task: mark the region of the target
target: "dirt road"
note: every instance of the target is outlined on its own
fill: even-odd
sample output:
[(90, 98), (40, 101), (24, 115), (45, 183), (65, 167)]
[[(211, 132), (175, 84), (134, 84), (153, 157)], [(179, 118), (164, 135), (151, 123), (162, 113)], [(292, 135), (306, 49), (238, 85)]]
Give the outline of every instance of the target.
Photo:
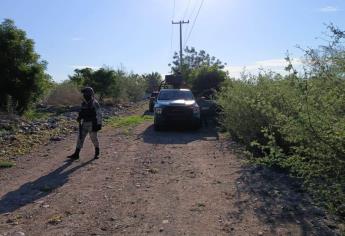
[(332, 230), (333, 225), (322, 210), (312, 205), (308, 199), (295, 182), (281, 173), (276, 173), (263, 168), (246, 167), (235, 154), (234, 149), (211, 128), (204, 128), (199, 131), (173, 131), (155, 132), (150, 121), (136, 127), (129, 133), (124, 133), (119, 129), (107, 128), (100, 133), (102, 152), (101, 159), (92, 160), (93, 148), (88, 138), (81, 155), (81, 161), (67, 163), (65, 157), (74, 150), (75, 135), (62, 141), (50, 144), (31, 154), (21, 158), (16, 167), (0, 171), (0, 235), (143, 235), (306, 235), (336, 235)]

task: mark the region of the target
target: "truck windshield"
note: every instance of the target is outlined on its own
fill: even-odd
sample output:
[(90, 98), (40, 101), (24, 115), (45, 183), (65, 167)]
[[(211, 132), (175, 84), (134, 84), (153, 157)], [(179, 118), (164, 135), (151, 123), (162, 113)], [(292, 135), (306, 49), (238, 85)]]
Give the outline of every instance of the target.
[(158, 100), (177, 100), (181, 99), (186, 100), (194, 100), (194, 99), (193, 95), (191, 91), (171, 90), (162, 90), (159, 95), (158, 98)]

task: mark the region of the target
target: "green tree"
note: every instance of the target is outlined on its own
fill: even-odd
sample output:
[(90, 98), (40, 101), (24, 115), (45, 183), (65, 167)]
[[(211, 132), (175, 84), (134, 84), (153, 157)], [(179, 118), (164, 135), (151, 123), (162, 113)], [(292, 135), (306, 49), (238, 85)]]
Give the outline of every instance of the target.
[[(221, 70), (225, 68), (226, 64), (221, 61), (215, 57), (214, 56), (210, 56), (205, 50), (201, 50), (198, 52), (194, 47), (188, 48), (190, 47), (186, 47), (184, 50), (183, 59), (182, 69), (182, 73), (184, 76), (189, 74), (193, 69), (196, 69), (202, 66), (206, 66), (209, 67), (213, 66)], [(181, 71), (180, 70), (180, 60), (179, 53), (175, 52), (172, 63), (171, 68), (174, 74), (176, 74)]]
[(100, 69), (94, 72), (92, 76), (92, 81), (90, 82), (90, 86), (94, 88), (96, 92), (100, 95), (100, 101), (103, 101), (104, 96), (108, 96), (112, 95), (112, 91), (117, 87), (118, 83), (117, 83), (115, 71), (109, 68), (100, 68)]
[(0, 106), (3, 110), (11, 100), (11, 102), (15, 110), (22, 114), (32, 103), (37, 101), (52, 84), (50, 76), (45, 73), (47, 62), (43, 61), (40, 61), (40, 57), (34, 50), (34, 42), (32, 39), (28, 39), (25, 32), (15, 26), (14, 21), (6, 19), (0, 24)]
[(305, 53), (305, 61), (308, 67), (308, 73), (313, 76), (328, 78), (333, 77), (339, 79), (344, 79), (345, 63), (345, 32), (332, 24), (327, 26), (329, 31), (328, 36), (328, 44), (319, 46), (318, 48), (314, 48), (302, 49)]
[[(218, 90), (222, 82), (227, 78), (227, 74), (224, 70), (226, 63), (224, 63), (215, 57), (210, 55), (204, 50), (197, 51), (194, 47), (186, 47), (184, 51), (183, 60), (182, 70), (181, 74), (187, 85), (192, 88), (193, 92), (198, 95), (202, 94), (205, 90)], [(180, 74), (180, 61), (179, 54), (175, 52), (172, 63), (171, 68), (174, 74)]]
[(92, 83), (93, 78), (92, 78), (94, 71), (90, 68), (84, 68), (82, 69), (76, 69), (74, 70), (74, 74), (71, 76), (69, 76), (69, 79), (73, 82), (77, 84), (78, 86), (82, 86), (89, 85)]
[(146, 85), (145, 81), (142, 76), (138, 75), (139, 74), (130, 73), (123, 77), (122, 84), (122, 89), (125, 93), (125, 98), (126, 98), (131, 101), (137, 101), (141, 100), (144, 96), (145, 91), (146, 89)]
[(99, 96), (100, 101), (102, 102), (105, 97), (108, 96), (112, 96), (114, 91), (112, 90), (116, 89), (116, 88), (118, 84), (116, 79), (116, 75), (115, 71), (110, 68), (105, 67), (99, 69), (95, 71), (90, 68), (76, 69), (74, 70), (74, 74), (71, 76), (69, 76), (70, 80), (75, 83), (79, 86), (84, 86), (82, 87), (88, 86), (92, 87)]
[(215, 66), (202, 66), (192, 71), (190, 77), (191, 79), (192, 89), (195, 95), (199, 96), (203, 94), (203, 93), (207, 91), (209, 92), (212, 90), (218, 91), (220, 88), (222, 83), (226, 80), (227, 76), (226, 72), (220, 69)]
[[(111, 86), (111, 92), (110, 97), (116, 102), (120, 100), (125, 100), (127, 99), (127, 95), (124, 82), (127, 75), (125, 71), (121, 69), (116, 69), (118, 70), (114, 71), (115, 76), (115, 80), (113, 84)], [(126, 97), (126, 99), (123, 98)]]
[(162, 76), (157, 72), (151, 72), (153, 73), (143, 75), (143, 79), (145, 80), (147, 88), (146, 87), (146, 92), (149, 93), (153, 92), (154, 91), (158, 90), (162, 80)]
[(104, 67), (95, 71), (89, 68), (80, 69), (76, 69), (73, 75), (69, 76), (70, 80), (79, 86), (91, 86), (99, 96), (101, 103), (105, 97), (111, 98), (115, 101), (124, 100), (137, 101), (143, 98), (147, 86), (145, 78), (137, 74), (127, 73), (121, 69), (115, 71), (110, 68)]

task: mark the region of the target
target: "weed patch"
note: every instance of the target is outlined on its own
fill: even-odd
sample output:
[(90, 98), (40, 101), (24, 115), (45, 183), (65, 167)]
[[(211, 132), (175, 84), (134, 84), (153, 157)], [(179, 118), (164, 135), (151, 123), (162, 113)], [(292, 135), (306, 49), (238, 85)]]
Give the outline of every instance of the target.
[(23, 115), (23, 117), (27, 119), (28, 120), (36, 120), (47, 119), (51, 114), (47, 112), (40, 112), (33, 109), (26, 111)]
[(60, 223), (61, 221), (62, 223), (63, 217), (60, 215), (56, 215), (52, 216), (52, 217), (48, 219), (48, 223), (52, 225), (56, 225)]
[(132, 116), (116, 117), (112, 117), (106, 120), (105, 124), (112, 126), (110, 127), (119, 128), (132, 128), (144, 122), (149, 121), (153, 121), (153, 117), (151, 116), (143, 115), (145, 116), (137, 115), (130, 115)]
[(16, 165), (15, 164), (15, 163), (8, 161), (0, 161), (0, 168), (10, 168)]

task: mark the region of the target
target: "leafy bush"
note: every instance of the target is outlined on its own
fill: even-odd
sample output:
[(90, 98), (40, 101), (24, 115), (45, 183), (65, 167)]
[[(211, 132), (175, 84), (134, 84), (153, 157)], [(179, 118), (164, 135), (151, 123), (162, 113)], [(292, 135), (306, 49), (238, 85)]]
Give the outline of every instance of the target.
[(210, 56), (206, 51), (202, 50), (198, 51), (193, 47), (186, 47), (184, 51), (182, 69), (180, 67), (180, 61), (179, 54), (175, 53), (173, 59), (173, 61), (171, 65), (171, 69), (174, 74), (181, 74), (186, 83), (187, 86), (191, 88), (194, 94), (198, 95), (202, 95), (205, 91), (209, 91), (213, 90), (215, 91), (219, 89), (223, 81), (227, 78), (227, 74), (224, 70), (226, 63), (221, 62), (220, 60), (213, 56)]
[(30, 107), (32, 103), (37, 101), (46, 91), (52, 84), (50, 76), (45, 73), (47, 62), (39, 60), (40, 56), (34, 51), (34, 44), (33, 40), (27, 38), (26, 33), (22, 30), (17, 28), (12, 20), (5, 19), (3, 23), (0, 24), (0, 108), (4, 110), (12, 110), (12, 108), (21, 114)]
[(158, 90), (162, 81), (162, 76), (157, 72), (152, 72), (154, 73), (145, 74), (144, 73), (143, 78), (146, 82), (146, 93), (151, 93)]
[(191, 71), (190, 77), (192, 90), (194, 94), (198, 96), (201, 95), (207, 91), (214, 90), (216, 91), (220, 89), (221, 85), (225, 80), (227, 76), (226, 72), (214, 66), (204, 66), (195, 69)]
[(131, 101), (135, 102), (143, 99), (145, 94), (146, 89), (146, 85), (147, 85), (143, 77), (137, 74), (129, 73), (130, 74), (125, 73), (125, 74), (126, 75), (121, 77), (119, 85), (120, 93), (119, 99), (123, 101)]
[(75, 69), (74, 74), (75, 75), (70, 76), (70, 80), (81, 87), (84, 86), (89, 86), (91, 87), (98, 93), (100, 101), (102, 102), (104, 97), (113, 95), (113, 91), (116, 86), (118, 86), (118, 81), (116, 71), (106, 67), (104, 67), (95, 71), (90, 68), (79, 69)]
[(121, 101), (137, 101), (143, 98), (151, 77), (146, 75), (142, 76), (132, 73), (128, 73), (122, 69), (114, 70), (107, 67), (99, 69), (95, 71), (90, 68), (78, 69), (75, 70), (73, 75), (69, 77), (71, 82), (75, 83), (79, 87), (87, 86), (91, 86), (99, 96), (101, 103), (104, 98), (112, 98), (114, 102)]
[(304, 180), (305, 185), (312, 195), (327, 207), (341, 216), (345, 217), (345, 115), (345, 67), (345, 53), (342, 42), (345, 34), (331, 25), (330, 29), (333, 34), (332, 42), (328, 45), (316, 49), (306, 50), (305, 60), (307, 68), (303, 75), (298, 75), (289, 62), (287, 68), (291, 74), (284, 76), (269, 72), (239, 80), (232, 79), (226, 82), (218, 96), (218, 102), (224, 108), (223, 119), (223, 125), (235, 139), (243, 143), (251, 151), (256, 162), (278, 168), (288, 170), (292, 174)]
[(46, 98), (45, 97), (44, 103), (48, 105), (58, 106), (75, 105), (80, 105), (82, 98), (80, 91), (80, 89), (76, 84), (69, 81), (66, 81), (62, 83), (55, 86), (50, 92)]

